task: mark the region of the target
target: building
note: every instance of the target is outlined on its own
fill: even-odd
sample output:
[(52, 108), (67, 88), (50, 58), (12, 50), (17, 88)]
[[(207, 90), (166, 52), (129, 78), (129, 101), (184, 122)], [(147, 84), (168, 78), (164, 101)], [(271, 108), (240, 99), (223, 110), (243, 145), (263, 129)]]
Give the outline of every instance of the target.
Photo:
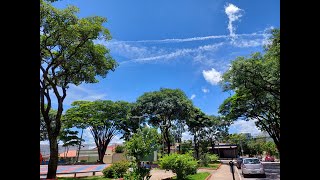
[[(236, 158), (238, 154), (238, 150), (237, 145), (234, 144), (220, 143), (214, 146), (214, 148), (213, 153), (218, 154), (219, 157), (222, 158)], [(212, 149), (210, 146), (209, 149)]]

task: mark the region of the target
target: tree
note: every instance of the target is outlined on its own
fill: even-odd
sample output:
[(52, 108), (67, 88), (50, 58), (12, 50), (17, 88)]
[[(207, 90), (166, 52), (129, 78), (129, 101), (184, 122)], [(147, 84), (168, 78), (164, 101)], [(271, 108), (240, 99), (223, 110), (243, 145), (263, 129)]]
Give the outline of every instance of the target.
[(140, 114), (138, 115), (144, 115), (148, 121), (152, 126), (159, 127), (163, 138), (166, 143), (167, 148), (167, 152), (169, 155), (170, 151), (171, 142), (170, 137), (171, 135), (170, 130), (172, 127), (172, 122), (175, 121), (181, 123), (189, 117), (189, 111), (192, 107), (192, 103), (185, 94), (184, 92), (179, 89), (173, 89), (161, 88), (160, 91), (156, 91), (150, 92), (145, 93), (137, 99), (136, 106), (137, 110)]
[(181, 149), (180, 153), (183, 154), (184, 154), (188, 152), (193, 149), (192, 144), (192, 140), (186, 140), (182, 141), (180, 145), (181, 147)]
[(149, 169), (144, 168), (146, 167), (141, 167), (140, 164), (141, 160), (146, 156), (151, 154), (151, 153), (156, 150), (158, 145), (157, 143), (159, 136), (159, 135), (156, 129), (152, 128), (145, 127), (137, 130), (137, 133), (133, 134), (133, 135), (128, 142), (127, 140), (125, 143), (126, 154), (129, 156), (134, 157), (134, 160), (135, 164), (131, 166), (133, 166), (133, 171), (135, 171), (131, 174), (134, 175), (134, 179), (141, 180), (145, 179), (145, 178), (149, 173)]
[(140, 127), (141, 129), (141, 124), (145, 123), (145, 119), (143, 115), (141, 117), (140, 114), (135, 107), (137, 105), (134, 103), (130, 103), (130, 111), (129, 118), (123, 120), (121, 124), (119, 124), (121, 130), (122, 136), (120, 139), (125, 139), (123, 140), (127, 141), (131, 138), (134, 133), (137, 133), (137, 131)]
[(207, 125), (209, 121), (209, 117), (198, 108), (194, 107), (193, 108), (191, 111), (191, 115), (190, 118), (187, 119), (186, 124), (188, 125), (188, 129), (193, 137), (193, 139), (195, 154), (196, 159), (199, 159), (200, 155), (199, 157), (200, 152), (199, 151), (200, 147), (200, 143), (202, 140), (204, 136), (204, 129)]
[[(48, 140), (48, 132), (46, 126), (46, 124), (42, 115), (41, 110), (40, 113), (40, 141), (44, 141)], [(50, 121), (54, 121), (54, 119), (56, 112), (56, 111), (52, 109), (50, 110), (49, 111), (49, 118), (52, 120)]]
[(272, 31), (272, 36), (270, 39), (270, 44), (265, 47), (266, 53), (262, 55), (261, 53), (255, 53), (248, 58), (243, 57), (239, 57), (234, 61), (232, 63), (231, 67), (223, 76), (223, 87), (225, 91), (233, 90), (234, 94), (223, 102), (220, 106), (219, 111), (226, 119), (235, 121), (239, 119), (250, 120), (254, 120), (257, 127), (261, 130), (268, 132), (268, 133), (274, 141), (280, 153), (280, 30), (276, 29)]
[(230, 122), (226, 121), (221, 117), (217, 116), (209, 116), (209, 120), (204, 128), (205, 139), (206, 138), (209, 142), (211, 147), (212, 153), (214, 150), (215, 142), (218, 141), (228, 134), (228, 128), (230, 124)]
[[(58, 149), (57, 138), (59, 134), (61, 126), (61, 117), (63, 110), (63, 103), (67, 95), (67, 90), (70, 84), (80, 85), (82, 82), (89, 83), (94, 83), (98, 82), (95, 76), (100, 76), (104, 78), (110, 70), (114, 71), (117, 65), (116, 61), (111, 58), (109, 51), (105, 46), (93, 43), (98, 38), (103, 38), (107, 40), (111, 39), (110, 33), (102, 24), (106, 22), (106, 19), (98, 16), (85, 18), (79, 18), (75, 15), (78, 11), (77, 7), (71, 6), (63, 10), (57, 9), (45, 1), (41, 0), (40, 3), (40, 108), (47, 128), (50, 145), (50, 159), (48, 169), (47, 178), (52, 179), (56, 177), (57, 164), (58, 160)], [(52, 105), (52, 98), (56, 97), (57, 111), (53, 120), (49, 118), (49, 111)]]
[(64, 129), (60, 132), (59, 139), (59, 140), (63, 142), (63, 145), (61, 146), (65, 147), (65, 150), (64, 157), (68, 157), (67, 156), (69, 149), (70, 146), (75, 146), (80, 144), (80, 142), (84, 142), (84, 139), (78, 137), (78, 131), (73, 131), (69, 129), (65, 128), (62, 128)]
[(150, 154), (156, 149), (158, 145), (157, 143), (159, 134), (155, 128), (151, 128), (145, 127), (141, 129), (138, 129), (137, 133), (133, 134), (132, 138), (128, 141), (125, 142), (125, 147), (127, 155), (134, 157), (136, 162), (139, 164), (142, 159), (146, 156)]
[(87, 101), (76, 101), (72, 103), (72, 107), (66, 111), (65, 117), (69, 122), (76, 126), (88, 127), (94, 139), (96, 145), (98, 149), (98, 161), (103, 164), (103, 159), (108, 145), (115, 136), (121, 132), (120, 125), (129, 118), (130, 108), (130, 103), (122, 101), (118, 101), (114, 102), (109, 100), (98, 100), (93, 102)]

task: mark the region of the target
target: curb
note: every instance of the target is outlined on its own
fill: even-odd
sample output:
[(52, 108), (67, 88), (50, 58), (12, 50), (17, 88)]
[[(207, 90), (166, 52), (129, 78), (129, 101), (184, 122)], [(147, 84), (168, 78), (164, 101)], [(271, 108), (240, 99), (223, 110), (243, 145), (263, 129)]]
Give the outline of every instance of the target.
[(237, 167), (235, 168), (236, 170), (240, 180), (242, 180), (242, 178), (239, 171)]
[(212, 174), (211, 174), (204, 180), (209, 180), (212, 176)]

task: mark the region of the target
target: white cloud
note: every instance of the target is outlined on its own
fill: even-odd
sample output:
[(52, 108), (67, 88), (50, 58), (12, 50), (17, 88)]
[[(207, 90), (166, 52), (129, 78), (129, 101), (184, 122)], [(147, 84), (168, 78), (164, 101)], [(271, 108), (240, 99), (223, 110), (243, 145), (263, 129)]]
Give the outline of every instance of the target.
[(242, 16), (241, 11), (243, 11), (243, 10), (234, 5), (230, 3), (225, 6), (225, 12), (227, 15), (229, 20), (228, 25), (228, 29), (230, 33), (230, 36), (233, 37), (235, 36), (235, 29), (237, 29), (233, 26), (233, 22), (237, 20)]
[(222, 79), (221, 77), (221, 73), (217, 71), (213, 68), (212, 69), (207, 71), (205, 70), (202, 71), (203, 76), (207, 82), (208, 82), (213, 85), (217, 85)]
[(261, 133), (262, 133), (257, 127), (255, 124), (255, 120), (251, 120), (247, 121), (243, 120), (238, 120), (234, 122), (230, 127), (230, 129), (234, 129), (236, 133), (251, 133), (253, 135), (257, 135)]
[(166, 60), (176, 58), (176, 57), (190, 55), (188, 54), (194, 53), (197, 55), (203, 52), (208, 51), (212, 51), (217, 49), (225, 43), (222, 42), (220, 43), (212, 44), (208, 45), (200, 46), (196, 48), (192, 49), (188, 48), (183, 49), (179, 49), (171, 53), (164, 54), (160, 55), (143, 58), (139, 58), (123, 62), (123, 63), (134, 62), (144, 62), (158, 60)]
[(206, 88), (202, 88), (202, 90), (205, 94), (206, 93), (210, 92), (210, 90)]
[(66, 104), (70, 105), (73, 101), (80, 100), (94, 101), (95, 100), (102, 99), (106, 98), (107, 94), (105, 93), (99, 92), (96, 90), (85, 87), (84, 87), (81, 85), (78, 86), (72, 85), (71, 84), (69, 89), (68, 89), (66, 98), (64, 102)]
[(180, 139), (185, 140), (192, 140), (193, 136), (191, 135), (189, 131), (184, 132), (182, 134), (182, 138)]
[(197, 96), (194, 94), (192, 94), (190, 98), (191, 100), (195, 98)]
[(118, 42), (131, 43), (176, 43), (185, 42), (198, 41), (214, 39), (228, 38), (228, 36), (226, 35), (213, 35), (209, 36), (204, 36), (188, 38), (174, 38), (170, 39), (152, 40), (147, 40), (129, 41), (120, 41)]

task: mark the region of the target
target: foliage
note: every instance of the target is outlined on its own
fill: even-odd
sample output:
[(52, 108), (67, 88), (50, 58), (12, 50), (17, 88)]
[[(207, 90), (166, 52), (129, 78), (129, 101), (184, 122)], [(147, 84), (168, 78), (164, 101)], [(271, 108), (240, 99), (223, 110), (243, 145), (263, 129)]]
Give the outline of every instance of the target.
[(195, 154), (196, 159), (199, 159), (200, 151), (200, 146), (202, 139), (203, 141), (204, 133), (204, 129), (207, 125), (209, 121), (209, 117), (198, 108), (195, 107), (194, 106), (190, 112), (190, 115), (186, 122), (186, 123), (188, 126), (188, 130), (189, 130), (191, 135), (193, 135), (193, 139)]
[(123, 153), (125, 149), (124, 146), (118, 145), (117, 147), (116, 145), (115, 152), (118, 153)]
[(156, 142), (159, 136), (157, 130), (154, 128), (150, 128), (144, 127), (143, 129), (139, 129), (137, 133), (135, 133), (129, 141), (125, 142), (125, 147), (127, 155), (132, 156), (134, 157), (136, 162), (140, 162), (146, 155), (148, 155), (154, 151), (157, 147), (158, 146)]
[(211, 162), (217, 162), (219, 158), (217, 154), (209, 154), (210, 163)]
[(160, 128), (163, 139), (166, 143), (168, 151), (168, 155), (170, 152), (170, 147), (172, 144), (172, 140), (170, 139), (172, 134), (170, 132), (174, 121), (178, 123), (183, 123), (183, 121), (189, 117), (189, 112), (192, 106), (192, 102), (181, 89), (173, 89), (161, 88), (160, 91), (156, 91), (150, 92), (145, 93), (137, 99), (136, 106), (136, 112), (138, 112), (137, 116), (144, 116), (152, 126)]
[(118, 101), (114, 102), (109, 100), (97, 100), (92, 102), (90, 101), (76, 101), (72, 103), (72, 107), (66, 111), (64, 120), (65, 119), (70, 123), (75, 126), (85, 127), (89, 127), (91, 133), (93, 137), (98, 148), (99, 162), (103, 163), (103, 158), (105, 154), (107, 147), (110, 142), (115, 136), (121, 132), (120, 126), (122, 122), (128, 120), (130, 113), (130, 103), (123, 101)]
[(205, 167), (209, 167), (209, 164), (217, 161), (219, 158), (216, 154), (203, 153), (200, 157), (200, 162), (199, 160), (200, 165)]
[(255, 124), (260, 129), (267, 132), (271, 136), (275, 143), (279, 152), (280, 152), (280, 29), (274, 29), (269, 40), (270, 44), (265, 47), (265, 54), (257, 53), (252, 54), (251, 57), (239, 57), (234, 61), (232, 63), (231, 67), (223, 76), (223, 80), (222, 84), (225, 91), (233, 90), (234, 94), (222, 103), (219, 108), (219, 112), (228, 120), (234, 121), (239, 119), (250, 120), (256, 120)]
[(198, 165), (197, 161), (189, 154), (178, 154), (174, 153), (172, 154), (166, 155), (163, 157), (159, 159), (159, 164), (162, 169), (171, 170), (172, 170), (172, 172), (177, 174), (177, 179), (181, 180), (186, 179), (187, 176), (192, 174), (196, 174), (197, 169)]
[[(110, 32), (102, 24), (106, 22), (106, 18), (98, 17), (98, 16), (83, 18), (79, 18), (75, 15), (80, 10), (73, 6), (69, 6), (65, 9), (57, 9), (46, 1), (40, 0), (40, 90), (40, 105), (41, 113), (45, 122), (50, 144), (50, 161), (49, 161), (47, 178), (52, 179), (56, 178), (56, 173), (58, 158), (57, 138), (60, 132), (61, 124), (61, 118), (63, 110), (63, 103), (67, 95), (67, 90), (71, 84), (79, 85), (83, 82), (88, 83), (94, 83), (98, 82), (97, 76), (105, 77), (109, 71), (114, 71), (117, 66), (116, 61), (112, 59), (107, 48), (103, 45), (94, 43), (94, 40), (100, 39), (111, 40)], [(57, 99), (57, 111), (52, 120), (49, 116), (49, 112), (52, 107), (51, 98)]]
[(137, 163), (132, 163), (131, 166), (132, 171), (130, 171), (126, 174), (124, 176), (124, 180), (149, 180), (151, 177), (150, 173), (150, 169), (143, 167), (137, 165)]
[[(44, 120), (43, 116), (41, 112), (41, 109), (40, 111), (40, 141), (44, 141), (48, 140), (48, 133), (46, 123)], [(50, 122), (52, 122), (52, 126), (54, 126), (55, 122), (55, 118), (56, 110), (50, 109), (48, 116), (49, 115)]]
[[(189, 175), (187, 176), (187, 180), (204, 180), (211, 174), (208, 172), (200, 172), (202, 173), (198, 173), (193, 175)], [(174, 177), (173, 180), (178, 178)]]
[(184, 154), (193, 149), (192, 145), (192, 141), (190, 140), (184, 140), (186, 141), (182, 141), (181, 145), (180, 143), (181, 149), (181, 153)]
[(208, 166), (211, 161), (211, 160), (208, 153), (203, 153), (200, 157), (199, 164), (200, 162), (200, 166), (208, 167)]
[(219, 116), (207, 116), (209, 117), (209, 121), (206, 123), (204, 128), (203, 129), (204, 133), (203, 131), (204, 137), (201, 139), (205, 140), (204, 139), (208, 141), (211, 147), (212, 152), (213, 154), (214, 150), (215, 142), (218, 141), (218, 142), (222, 139), (228, 135), (228, 128), (230, 124), (230, 121), (226, 121), (225, 119)]
[(264, 144), (263, 143), (263, 147), (262, 147), (264, 151), (266, 151), (269, 155), (273, 156), (277, 156), (279, 155), (275, 144), (274, 142), (269, 141), (267, 142)]
[(104, 169), (102, 172), (104, 175), (104, 177), (111, 178), (117, 178), (124, 177), (124, 175), (127, 171), (129, 168), (130, 163), (127, 161), (120, 161), (115, 163), (114, 163), (110, 166)]

